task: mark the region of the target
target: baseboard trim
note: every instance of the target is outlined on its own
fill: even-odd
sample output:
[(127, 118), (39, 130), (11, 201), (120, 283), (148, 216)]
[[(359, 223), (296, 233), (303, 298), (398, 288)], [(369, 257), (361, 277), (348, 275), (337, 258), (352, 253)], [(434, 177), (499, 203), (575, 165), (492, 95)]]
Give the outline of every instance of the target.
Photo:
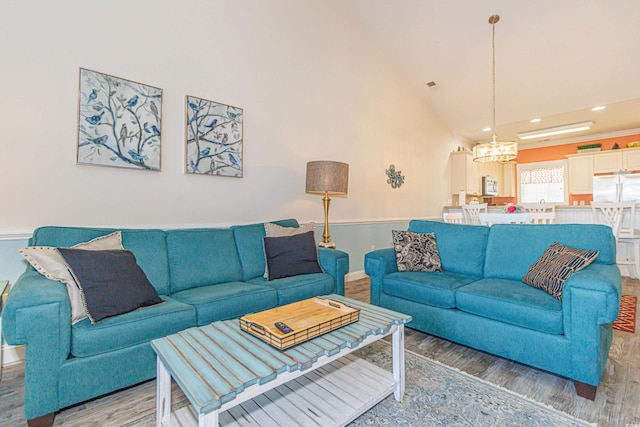
[(365, 270), (360, 270), (358, 271), (352, 272), (345, 275), (345, 282), (353, 281), (362, 279), (368, 277), (364, 271)]
[(24, 363), (25, 359), (25, 346), (18, 346), (2, 345), (2, 367), (4, 367), (19, 363)]

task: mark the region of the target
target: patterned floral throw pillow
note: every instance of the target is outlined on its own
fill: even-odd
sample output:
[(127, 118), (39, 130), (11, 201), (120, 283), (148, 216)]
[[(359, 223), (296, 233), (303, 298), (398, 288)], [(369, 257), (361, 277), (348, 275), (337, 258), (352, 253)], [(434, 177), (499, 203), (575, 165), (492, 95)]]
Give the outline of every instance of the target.
[(393, 238), (393, 243), (396, 255), (396, 260), (398, 271), (402, 272), (409, 271), (436, 272), (442, 272), (443, 270), (434, 233), (421, 234), (405, 231), (392, 230)]
[(555, 241), (529, 269), (523, 280), (524, 283), (543, 290), (557, 299), (561, 299), (563, 286), (573, 273), (586, 267), (590, 264), (597, 258), (599, 251), (595, 250), (582, 250), (563, 245)]

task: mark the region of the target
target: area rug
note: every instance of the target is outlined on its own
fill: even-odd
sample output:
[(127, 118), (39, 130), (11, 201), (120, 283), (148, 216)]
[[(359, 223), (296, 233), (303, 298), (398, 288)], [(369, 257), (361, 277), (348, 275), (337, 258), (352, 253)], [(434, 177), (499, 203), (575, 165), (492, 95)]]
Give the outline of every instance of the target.
[[(555, 409), (508, 390), (409, 351), (405, 351), (406, 369), (406, 390), (402, 402), (396, 402), (392, 395), (388, 397), (350, 424), (350, 426), (442, 426), (452, 427), (517, 426), (535, 427), (562, 426), (594, 426)], [(391, 347), (387, 342), (379, 341), (363, 349), (359, 350), (354, 354), (391, 371)], [(139, 427), (155, 425), (155, 415), (148, 415), (127, 425)], [(185, 399), (172, 406), (173, 411), (188, 404)]]
[(622, 295), (620, 305), (619, 314), (612, 326), (615, 329), (633, 333), (635, 332), (636, 316), (637, 296)]

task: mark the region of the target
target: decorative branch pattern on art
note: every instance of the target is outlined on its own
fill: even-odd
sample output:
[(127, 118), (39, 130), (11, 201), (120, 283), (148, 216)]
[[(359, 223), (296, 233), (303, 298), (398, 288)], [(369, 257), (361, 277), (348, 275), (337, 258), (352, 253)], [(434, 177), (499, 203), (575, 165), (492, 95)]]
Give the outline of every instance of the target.
[(121, 167), (148, 170), (160, 170), (162, 89), (81, 68), (80, 73), (78, 153), (78, 163)]
[(186, 142), (187, 156), (186, 173), (203, 174), (236, 177), (242, 177), (243, 171), (243, 109), (206, 100), (191, 96), (186, 96)]

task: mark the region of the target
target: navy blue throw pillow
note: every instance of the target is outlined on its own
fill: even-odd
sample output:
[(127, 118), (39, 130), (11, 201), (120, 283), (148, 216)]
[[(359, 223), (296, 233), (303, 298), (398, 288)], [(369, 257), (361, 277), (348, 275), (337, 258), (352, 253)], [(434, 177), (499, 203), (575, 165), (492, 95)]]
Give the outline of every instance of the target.
[(141, 307), (157, 304), (163, 302), (157, 292), (137, 263), (135, 257), (129, 250), (89, 250), (62, 248), (57, 248), (67, 264), (74, 280), (82, 292), (88, 317), (93, 324), (108, 317), (130, 312)]
[(267, 237), (263, 238), (267, 269), (268, 276), (268, 280), (272, 280), (304, 274), (319, 273), (323, 272), (318, 261), (318, 257), (313, 230), (305, 233), (290, 236), (276, 237)]

